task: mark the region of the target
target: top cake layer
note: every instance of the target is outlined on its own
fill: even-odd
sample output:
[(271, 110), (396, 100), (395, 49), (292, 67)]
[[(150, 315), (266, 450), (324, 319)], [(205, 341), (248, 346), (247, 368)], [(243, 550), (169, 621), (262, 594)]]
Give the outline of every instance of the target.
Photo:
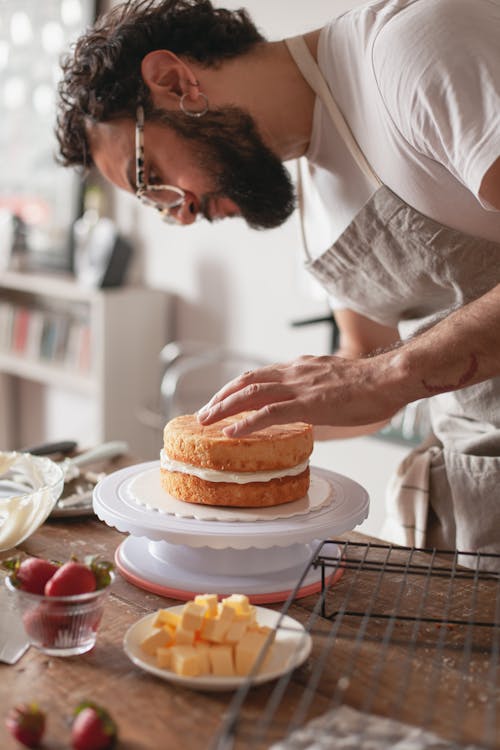
[(196, 415), (185, 415), (174, 418), (167, 423), (164, 430), (164, 451), (170, 459), (183, 462), (194, 466), (224, 471), (250, 472), (291, 468), (307, 460), (313, 449), (312, 425), (299, 422), (282, 425), (274, 425), (239, 438), (228, 438), (222, 432), (223, 428), (241, 419), (241, 414), (226, 418), (214, 424), (203, 426), (198, 421)]

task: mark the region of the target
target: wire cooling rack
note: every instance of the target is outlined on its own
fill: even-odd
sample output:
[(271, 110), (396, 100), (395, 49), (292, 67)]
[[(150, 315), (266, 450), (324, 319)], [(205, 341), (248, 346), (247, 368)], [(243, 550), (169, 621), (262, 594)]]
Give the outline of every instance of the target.
[(340, 540), (323, 541), (303, 573), (304, 577), (312, 566), (321, 568), (322, 588), (320, 595), (296, 600), (302, 577), (281, 611), (300, 621), (313, 638), (312, 654), (305, 664), (267, 687), (252, 687), (250, 678), (232, 700), (221, 732), (213, 745), (217, 750), (261, 748), (327, 750), (331, 748), (440, 748), (500, 748), (500, 574), (500, 562), (500, 556), (446, 552)]

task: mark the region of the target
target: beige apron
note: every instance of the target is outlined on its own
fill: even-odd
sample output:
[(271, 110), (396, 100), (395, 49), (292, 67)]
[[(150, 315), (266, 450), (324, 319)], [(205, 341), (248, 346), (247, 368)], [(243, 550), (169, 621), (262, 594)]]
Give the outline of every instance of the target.
[[(314, 260), (308, 259), (305, 266), (320, 281), (324, 288), (351, 309), (382, 324), (399, 328), (402, 337), (406, 337), (446, 316), (454, 309), (481, 296), (500, 282), (500, 244), (473, 237), (439, 224), (407, 205), (378, 179), (365, 159), (336, 104), (316, 63), (301, 36), (287, 41), (288, 48), (303, 75), (320, 98), (361, 169), (371, 178), (378, 189), (331, 248)], [(394, 543), (500, 554), (500, 381), (498, 377), (480, 384), (432, 397), (429, 402), (433, 436), (403, 461), (389, 488), (387, 524), (383, 536)], [(500, 560), (484, 559), (480, 567), (499, 570)], [(459, 560), (467, 565), (467, 556)]]

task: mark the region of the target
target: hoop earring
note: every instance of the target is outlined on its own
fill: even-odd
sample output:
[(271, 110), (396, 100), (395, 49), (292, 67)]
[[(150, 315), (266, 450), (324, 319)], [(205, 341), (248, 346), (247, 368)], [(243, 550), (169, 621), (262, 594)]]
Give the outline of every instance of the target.
[(198, 97), (203, 98), (204, 108), (201, 110), (196, 111), (187, 109), (185, 102), (188, 95), (186, 92), (181, 97), (179, 104), (181, 111), (185, 114), (190, 117), (197, 118), (201, 117), (207, 113), (209, 109), (209, 105), (208, 98), (203, 92), (198, 92)]

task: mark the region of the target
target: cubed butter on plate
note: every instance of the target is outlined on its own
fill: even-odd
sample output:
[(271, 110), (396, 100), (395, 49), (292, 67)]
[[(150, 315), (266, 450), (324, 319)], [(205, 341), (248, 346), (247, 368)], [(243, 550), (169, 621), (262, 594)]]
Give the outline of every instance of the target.
[(160, 609), (156, 614), (156, 616), (152, 623), (154, 627), (161, 627), (168, 626), (176, 629), (181, 620), (180, 615), (165, 609)]
[(195, 638), (195, 630), (187, 629), (179, 625), (175, 632), (175, 645), (193, 645)]
[(145, 638), (141, 643), (141, 647), (144, 652), (151, 656), (155, 656), (157, 649), (169, 646), (173, 641), (173, 637), (168, 628), (160, 628)]
[(199, 675), (206, 675), (210, 674), (211, 668), (209, 654), (210, 647), (208, 644), (201, 642), (195, 642), (194, 646), (198, 654), (198, 657), (200, 670)]
[[(202, 594), (185, 604), (180, 615), (167, 610), (159, 610), (153, 620), (155, 630), (141, 642), (141, 649), (150, 656), (155, 656), (159, 667), (171, 670), (181, 676), (192, 677), (211, 674), (215, 677), (244, 677), (250, 673), (266, 642), (275, 633), (271, 628), (259, 625), (256, 618), (256, 610), (245, 595), (232, 594), (219, 602), (216, 594)], [(260, 670), (268, 664), (275, 645), (270, 645)]]
[(242, 637), (240, 641), (235, 646), (235, 663), (236, 673), (240, 676), (248, 675), (251, 671), (267, 639), (267, 634), (256, 631), (247, 631)]
[(185, 630), (190, 630), (195, 631), (200, 629), (203, 623), (206, 609), (207, 607), (192, 601), (188, 601), (185, 605), (181, 614), (180, 627)]
[(251, 606), (249, 600), (246, 595), (238, 594), (232, 594), (228, 597), (226, 597), (221, 600), (221, 604), (230, 606), (234, 608), (238, 614), (250, 613), (252, 605)]
[(212, 674), (217, 677), (233, 677), (235, 674), (235, 670), (233, 656), (233, 648), (229, 645), (217, 645), (219, 644), (210, 646), (208, 652)]
[(200, 632), (201, 638), (216, 643), (224, 643), (225, 637), (234, 618), (234, 610), (230, 607), (223, 608), (219, 609), (217, 617), (205, 619)]
[(195, 646), (179, 645), (171, 646), (171, 661), (170, 663), (172, 671), (179, 675), (184, 676), (191, 677), (200, 675), (200, 657)]
[(230, 625), (225, 635), (225, 641), (229, 643), (238, 643), (245, 633), (248, 627), (248, 621), (235, 619)]
[(196, 595), (194, 601), (195, 604), (206, 607), (205, 617), (215, 617), (217, 614), (218, 603), (218, 599), (217, 594), (203, 594), (201, 595)]
[(170, 648), (161, 647), (156, 650), (156, 654), (157, 666), (161, 668), (170, 669), (172, 660), (172, 649)]
[(236, 611), (234, 607), (223, 602), (218, 604), (218, 609), (216, 619), (224, 622), (231, 623), (234, 619), (236, 615)]

